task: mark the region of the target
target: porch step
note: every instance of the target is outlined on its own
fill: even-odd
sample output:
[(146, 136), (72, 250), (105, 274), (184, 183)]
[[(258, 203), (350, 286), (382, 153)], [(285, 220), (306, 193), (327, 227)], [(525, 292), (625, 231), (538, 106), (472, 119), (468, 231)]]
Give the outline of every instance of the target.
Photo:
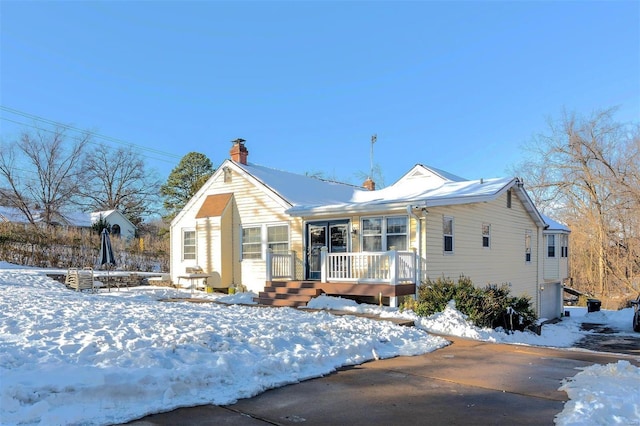
[(307, 302), (301, 301), (293, 301), (285, 299), (278, 299), (262, 298), (258, 297), (253, 299), (257, 304), (268, 306), (287, 307), (293, 307), (295, 308), (305, 306)]
[(319, 289), (315, 288), (315, 283), (307, 281), (272, 281), (267, 285), (254, 301), (259, 304), (271, 306), (287, 306), (294, 307), (305, 306), (312, 298), (316, 297), (323, 292)]
[(275, 286), (269, 286), (264, 288), (264, 292), (269, 293), (285, 294), (306, 295), (314, 297), (318, 296), (318, 289), (314, 288), (298, 288), (294, 287), (294, 288)]
[(286, 288), (292, 289), (297, 288), (315, 288), (317, 282), (313, 281), (271, 281), (271, 287)]

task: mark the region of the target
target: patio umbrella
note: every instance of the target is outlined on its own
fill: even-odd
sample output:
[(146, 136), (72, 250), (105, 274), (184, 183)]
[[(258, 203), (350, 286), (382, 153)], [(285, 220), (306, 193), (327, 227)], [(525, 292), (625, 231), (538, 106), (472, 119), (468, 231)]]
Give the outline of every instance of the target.
[(99, 261), (100, 265), (107, 267), (107, 284), (110, 292), (109, 277), (109, 266), (116, 266), (116, 261), (114, 256), (109, 234), (106, 228), (104, 228), (101, 233), (101, 239), (99, 257)]

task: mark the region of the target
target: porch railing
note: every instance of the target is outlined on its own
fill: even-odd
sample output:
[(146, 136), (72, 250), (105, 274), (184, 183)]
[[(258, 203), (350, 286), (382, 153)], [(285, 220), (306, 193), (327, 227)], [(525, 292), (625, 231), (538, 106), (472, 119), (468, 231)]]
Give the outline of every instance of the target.
[(361, 252), (339, 253), (329, 253), (325, 247), (321, 252), (321, 282), (384, 283), (392, 285), (417, 282), (416, 251), (399, 251), (393, 250), (385, 252)]
[[(329, 253), (324, 246), (321, 251), (321, 282), (330, 282), (373, 283), (387, 283), (391, 285), (410, 283), (417, 283), (417, 255), (415, 251), (398, 251), (394, 250), (383, 252), (365, 252)], [(266, 263), (266, 279), (270, 281), (277, 279), (296, 279), (296, 254), (294, 250), (287, 253), (274, 253), (268, 249)]]
[(287, 253), (275, 253), (270, 249), (267, 250), (266, 269), (266, 276), (268, 281), (272, 281), (274, 279), (294, 279), (296, 275), (295, 269), (296, 259), (296, 255), (295, 251), (290, 251)]

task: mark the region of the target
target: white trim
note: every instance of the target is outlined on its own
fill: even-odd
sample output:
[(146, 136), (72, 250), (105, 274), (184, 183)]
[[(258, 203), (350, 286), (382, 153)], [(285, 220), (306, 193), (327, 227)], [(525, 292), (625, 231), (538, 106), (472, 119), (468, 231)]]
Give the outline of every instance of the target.
[[(183, 227), (180, 234), (181, 236), (181, 261), (193, 261), (197, 263), (198, 244), (197, 237), (197, 232), (195, 227)], [(185, 232), (193, 232), (193, 242), (194, 240), (193, 247), (194, 249), (193, 258), (185, 258)]]

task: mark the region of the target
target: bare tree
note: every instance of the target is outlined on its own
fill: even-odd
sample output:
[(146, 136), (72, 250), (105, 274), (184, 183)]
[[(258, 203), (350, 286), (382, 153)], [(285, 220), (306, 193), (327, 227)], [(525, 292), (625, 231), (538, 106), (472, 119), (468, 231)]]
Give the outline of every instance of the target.
[(17, 142), (0, 145), (0, 177), (4, 182), (4, 198), (10, 200), (11, 204), (21, 210), (32, 224), (36, 223), (37, 213), (41, 212), (44, 223), (51, 223), (55, 214), (60, 212), (61, 208), (72, 202), (77, 195), (83, 182), (81, 159), (84, 150), (92, 137), (88, 132), (71, 137), (67, 135), (65, 128), (58, 127), (52, 130), (37, 128), (33, 131), (24, 131)]
[(535, 137), (527, 149), (532, 154), (527, 161), (520, 165), (519, 170), (526, 178), (534, 200), (545, 211), (552, 211), (572, 227), (571, 274), (583, 289), (600, 295), (634, 289), (640, 269), (638, 253), (640, 197), (640, 140), (639, 123), (629, 124), (616, 122), (613, 117), (615, 108), (597, 112), (586, 119), (566, 112), (560, 120), (549, 122), (549, 132)]
[(159, 208), (160, 199), (159, 194), (160, 181), (155, 177), (154, 173), (147, 170), (142, 157), (130, 147), (112, 148), (102, 144), (88, 152), (83, 161), (83, 168), (87, 174), (86, 183), (83, 187), (81, 193), (83, 197), (81, 204), (90, 210), (104, 210), (117, 209), (136, 225), (141, 223), (144, 215), (152, 212), (155, 208)]

